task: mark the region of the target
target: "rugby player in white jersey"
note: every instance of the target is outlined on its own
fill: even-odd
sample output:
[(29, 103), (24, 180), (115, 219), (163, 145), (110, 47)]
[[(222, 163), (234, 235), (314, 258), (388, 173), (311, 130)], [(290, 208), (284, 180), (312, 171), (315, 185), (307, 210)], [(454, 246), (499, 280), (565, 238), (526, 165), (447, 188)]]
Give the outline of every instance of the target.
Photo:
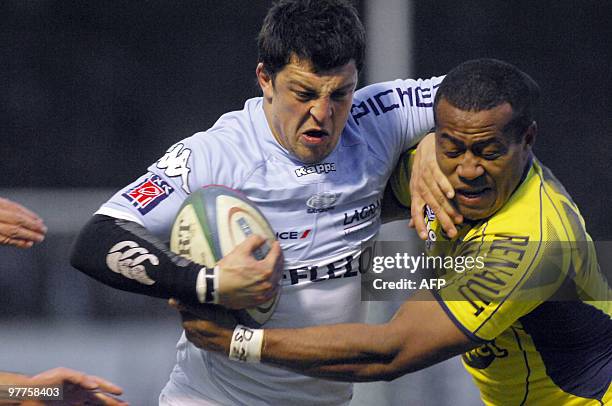
[[(255, 73), (264, 96), (247, 100), (242, 110), (223, 114), (212, 128), (175, 143), (148, 171), (105, 203), (83, 229), (75, 245), (71, 260), (74, 267), (115, 288), (162, 298), (176, 298), (187, 305), (212, 302), (234, 309), (254, 306), (270, 299), (281, 285), (283, 292), (276, 310), (266, 327), (288, 328), (363, 321), (358, 264), (362, 243), (375, 237), (379, 229), (383, 190), (401, 153), (416, 145), (433, 125), (432, 101), (441, 78), (422, 80), (398, 80), (377, 84), (355, 91), (364, 55), (365, 32), (354, 8), (345, 0), (293, 0), (279, 2), (270, 9), (258, 38), (259, 60)], [(163, 405), (216, 404), (248, 404), (337, 405), (349, 403), (352, 395), (351, 383), (325, 381), (264, 365), (235, 363), (223, 355), (198, 349), (183, 335), (178, 343), (177, 363), (159, 399)], [(166, 245), (173, 220), (180, 206), (190, 193), (207, 184), (221, 184), (239, 190), (257, 204), (279, 236), (266, 258), (258, 262), (250, 255), (264, 240), (253, 236), (218, 263), (218, 273), (170, 253)], [(443, 192), (453, 192), (444, 181), (428, 195), (432, 204), (445, 201)], [(456, 232), (450, 220), (457, 213), (445, 202), (447, 226), (451, 234)]]

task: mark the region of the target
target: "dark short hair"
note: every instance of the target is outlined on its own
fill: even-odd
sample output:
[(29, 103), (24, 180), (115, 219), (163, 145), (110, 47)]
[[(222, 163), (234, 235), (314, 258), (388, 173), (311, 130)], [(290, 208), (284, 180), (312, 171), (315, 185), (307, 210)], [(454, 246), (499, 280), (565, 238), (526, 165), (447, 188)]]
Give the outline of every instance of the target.
[(259, 61), (263, 63), (264, 69), (272, 77), (290, 62), (290, 58), (294, 53), (298, 58), (310, 60), (316, 72), (344, 66), (352, 59), (359, 71), (363, 65), (365, 46), (365, 30), (353, 5), (348, 0), (280, 0), (272, 6), (264, 20), (258, 39)]
[(506, 125), (505, 132), (512, 135), (514, 141), (520, 141), (525, 132), (534, 120), (540, 92), (537, 83), (528, 75), (509, 63), (494, 59), (478, 59), (465, 62), (452, 69), (444, 79), (437, 92), (434, 103), (434, 115), (439, 101), (443, 98), (454, 107), (466, 111), (479, 111), (491, 109), (507, 102), (511, 105), (514, 114), (512, 120)]

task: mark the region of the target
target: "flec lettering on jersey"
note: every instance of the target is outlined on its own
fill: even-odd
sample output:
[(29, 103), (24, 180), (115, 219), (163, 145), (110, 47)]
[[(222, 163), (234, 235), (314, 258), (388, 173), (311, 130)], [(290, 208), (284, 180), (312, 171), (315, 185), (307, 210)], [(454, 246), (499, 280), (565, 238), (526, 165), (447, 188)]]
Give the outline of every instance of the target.
[(156, 166), (161, 169), (164, 169), (164, 173), (169, 177), (181, 177), (182, 187), (185, 192), (189, 194), (190, 190), (188, 182), (188, 176), (191, 170), (188, 165), (188, 161), (191, 154), (191, 150), (184, 147), (184, 144), (178, 143), (169, 148), (163, 157), (157, 161)]
[(370, 223), (379, 214), (381, 205), (381, 199), (377, 199), (375, 202), (363, 207), (359, 209), (356, 209), (352, 212), (345, 212), (344, 215), (343, 225), (344, 225), (345, 234), (352, 232), (356, 228), (360, 228), (358, 227), (365, 223)]
[(106, 263), (110, 270), (123, 276), (145, 285), (152, 285), (156, 282), (148, 276), (145, 267), (145, 262), (149, 262), (153, 266), (159, 265), (159, 261), (157, 257), (149, 252), (146, 248), (139, 246), (135, 241), (123, 241), (114, 245), (109, 251), (106, 258)]
[(504, 358), (508, 356), (508, 350), (499, 347), (494, 340), (463, 354), (462, 357), (463, 361), (472, 368), (483, 369), (489, 367), (496, 358)]
[(292, 240), (305, 239), (310, 235), (311, 229), (307, 229), (303, 231), (291, 231), (277, 232), (275, 237), (279, 240)]
[(300, 177), (312, 174), (325, 174), (331, 172), (336, 172), (336, 163), (322, 163), (318, 164), (303, 166), (295, 170), (296, 177)]
[(137, 186), (122, 194), (142, 215), (146, 214), (154, 208), (171, 194), (174, 190), (171, 186), (157, 175), (152, 174)]
[[(420, 86), (415, 88), (409, 87), (405, 89), (399, 88), (384, 90), (364, 100), (357, 104), (353, 104), (351, 108), (351, 114), (357, 125), (360, 125), (359, 120), (370, 113), (379, 116), (400, 107), (399, 103), (392, 103), (395, 91), (403, 108), (407, 104), (412, 107), (430, 107), (433, 105), (432, 94), (432, 88)], [(436, 84), (433, 88), (439, 87)]]
[(295, 285), (304, 282), (320, 282), (333, 279), (352, 277), (359, 275), (359, 266), (355, 263), (353, 255), (349, 255), (339, 260), (329, 263), (324, 266), (315, 265), (289, 269), (284, 271), (282, 284), (286, 284)]
[(306, 213), (319, 213), (328, 211), (333, 210), (338, 199), (341, 193), (327, 192), (321, 192), (312, 196), (307, 200), (306, 204), (309, 208)]

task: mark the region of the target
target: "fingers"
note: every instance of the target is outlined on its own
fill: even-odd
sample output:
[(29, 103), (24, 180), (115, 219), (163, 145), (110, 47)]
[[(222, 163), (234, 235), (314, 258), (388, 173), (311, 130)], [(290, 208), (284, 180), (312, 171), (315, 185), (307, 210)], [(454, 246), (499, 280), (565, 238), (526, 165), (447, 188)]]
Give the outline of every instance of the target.
[(454, 190), (449, 180), (440, 169), (435, 158), (435, 134), (429, 134), (418, 146), (414, 161), (410, 183), (410, 188), (412, 199), (410, 225), (415, 227), (420, 238), (426, 240), (428, 231), (425, 222), (423, 210), (426, 204), (434, 212), (438, 221), (448, 236), (452, 238), (458, 234), (455, 224), (460, 224), (464, 219), (451, 202), (454, 197)]
[(20, 205), (7, 199), (0, 198), (0, 244), (8, 244), (23, 248), (30, 248), (34, 243), (43, 241), (47, 229), (42, 220), (34, 213)]
[(423, 240), (427, 240), (427, 228), (425, 223), (423, 209), (424, 211), (424, 201), (421, 199), (415, 199), (413, 196), (413, 200), (411, 206), (411, 219), (409, 225), (415, 228), (419, 236)]
[(270, 282), (273, 286), (273, 288), (276, 288), (282, 276), (282, 271), (283, 259), (282, 250), (278, 241), (273, 241), (270, 250), (265, 258), (261, 261), (264, 266), (269, 268), (273, 270), (270, 280)]
[(110, 394), (119, 395), (123, 394), (123, 390), (122, 388), (107, 380), (97, 376), (88, 375), (87, 379), (93, 382), (97, 385), (98, 389)]
[(253, 234), (248, 237), (234, 249), (238, 251), (245, 253), (252, 254), (256, 249), (260, 247), (266, 242), (265, 238), (257, 234)]

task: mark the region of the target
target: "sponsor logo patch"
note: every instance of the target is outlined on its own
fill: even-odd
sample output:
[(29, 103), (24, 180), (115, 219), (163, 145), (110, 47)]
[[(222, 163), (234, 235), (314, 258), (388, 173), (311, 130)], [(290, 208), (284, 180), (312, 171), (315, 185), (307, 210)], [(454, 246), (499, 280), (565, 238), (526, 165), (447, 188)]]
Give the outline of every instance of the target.
[(307, 229), (303, 231), (289, 231), (277, 232), (275, 237), (279, 240), (293, 240), (306, 239), (310, 234), (312, 230), (311, 229)]
[(146, 214), (171, 194), (174, 190), (171, 186), (157, 175), (151, 175), (137, 186), (122, 194), (142, 215)]
[(191, 170), (188, 165), (188, 161), (192, 151), (188, 148), (185, 148), (184, 144), (178, 143), (169, 148), (164, 156), (158, 160), (156, 164), (157, 168), (164, 169), (164, 173), (169, 177), (181, 177), (182, 185), (183, 190), (187, 193), (191, 193), (188, 182), (188, 176)]
[(116, 273), (145, 285), (152, 285), (156, 282), (148, 276), (146, 271), (146, 267), (155, 266), (159, 264), (159, 259), (145, 248), (139, 246), (135, 241), (123, 241), (114, 245), (109, 251), (106, 258), (106, 263), (110, 270)]
[(296, 177), (300, 177), (312, 174), (325, 174), (331, 172), (336, 172), (336, 163), (322, 163), (320, 164), (315, 164), (311, 165), (303, 166), (295, 170)]
[(509, 352), (505, 349), (498, 346), (495, 341), (485, 344), (470, 351), (462, 355), (464, 362), (473, 368), (480, 369), (485, 369), (491, 365), (496, 358), (504, 358), (508, 356)]
[(344, 218), (343, 223), (345, 235), (361, 229), (371, 224), (378, 216), (380, 212), (381, 200), (379, 199), (374, 202), (353, 211), (344, 213)]
[(306, 211), (309, 213), (314, 213), (325, 212), (334, 209), (336, 203), (341, 193), (327, 192), (321, 192), (312, 196), (307, 200), (306, 205), (310, 208)]

